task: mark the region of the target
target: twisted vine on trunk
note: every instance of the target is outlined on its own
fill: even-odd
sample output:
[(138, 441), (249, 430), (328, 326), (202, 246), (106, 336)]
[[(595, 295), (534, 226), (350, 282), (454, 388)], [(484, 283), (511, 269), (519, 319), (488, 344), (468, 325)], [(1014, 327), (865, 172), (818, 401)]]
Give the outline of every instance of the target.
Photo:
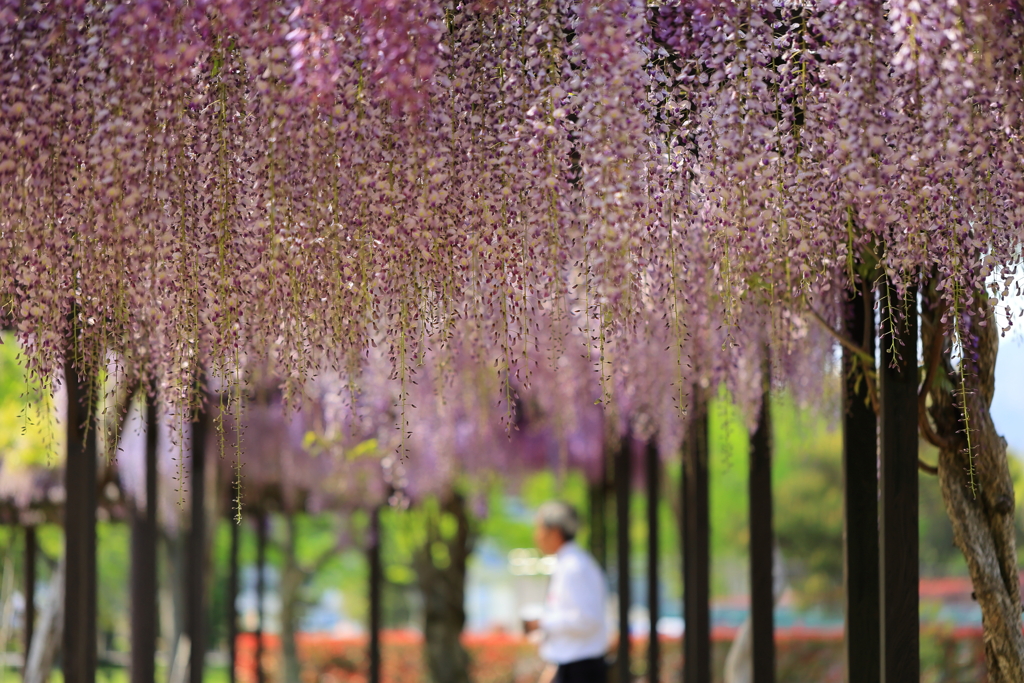
[(464, 605), (467, 562), (474, 544), (474, 534), (471, 527), (465, 499), (460, 493), (451, 493), (441, 501), (440, 514), (428, 514), (426, 543), (417, 552), (414, 561), (424, 601), (425, 620), (424, 631), (427, 664), (433, 683), (469, 683), (469, 655), (460, 641), (466, 618)]
[[(1007, 460), (1006, 441), (997, 433), (990, 414), (998, 343), (998, 330), (991, 307), (986, 304), (983, 316), (973, 312), (960, 317), (959, 332), (967, 342), (963, 362), (955, 370), (951, 358), (953, 314), (947, 314), (945, 325), (942, 321), (944, 310), (933, 288), (928, 289), (922, 303), (922, 342), (929, 371), (926, 387), (930, 416), (935, 426), (923, 425), (926, 436), (939, 448), (938, 474), (946, 509), (952, 523), (954, 539), (966, 559), (977, 601), (982, 611), (985, 648), (989, 679), (992, 683), (1024, 683), (1024, 636), (1021, 631), (1021, 601), (1014, 526), (1014, 492)], [(965, 398), (970, 432), (969, 450), (962, 402)], [(984, 293), (977, 293), (975, 300), (988, 301)]]

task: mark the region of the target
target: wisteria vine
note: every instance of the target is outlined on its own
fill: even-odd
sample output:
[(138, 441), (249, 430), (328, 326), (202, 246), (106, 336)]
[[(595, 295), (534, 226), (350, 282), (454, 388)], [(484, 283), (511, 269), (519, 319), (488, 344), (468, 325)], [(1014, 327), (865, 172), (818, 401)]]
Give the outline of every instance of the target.
[(404, 403), (428, 354), (443, 370), (449, 347), (497, 369), (509, 405), (516, 390), (571, 356), (583, 357), (582, 372), (600, 374), (604, 403), (682, 402), (692, 382), (725, 382), (739, 399), (757, 402), (762, 352), (772, 342), (780, 375), (788, 375), (784, 356), (817, 334), (803, 316), (808, 309), (838, 327), (855, 264), (869, 259), (900, 293), (922, 273), (938, 273), (941, 291), (977, 300), (1013, 286), (1024, 217), (1024, 177), (1020, 169), (1022, 21), (1016, 2), (686, 0), (652, 5), (636, 0), (387, 0), (1, 1), (0, 6), (0, 287), (5, 324), (18, 330), (37, 379), (51, 378), (68, 352), (93, 367), (113, 352), (140, 377), (157, 380), (170, 403), (194, 402), (199, 369), (224, 381), (245, 376), (242, 368), (267, 368), (294, 391), (325, 368), (358, 379), (373, 346), (385, 353)]

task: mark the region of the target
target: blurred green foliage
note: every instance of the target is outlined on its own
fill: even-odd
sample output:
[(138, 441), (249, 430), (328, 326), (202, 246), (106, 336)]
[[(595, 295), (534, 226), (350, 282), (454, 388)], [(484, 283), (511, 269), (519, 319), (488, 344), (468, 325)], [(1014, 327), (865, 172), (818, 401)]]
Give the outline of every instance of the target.
[[(97, 668), (96, 683), (129, 683), (130, 677), (128, 669), (123, 667), (101, 666)], [(219, 667), (207, 666), (204, 671), (203, 683), (228, 683), (229, 678), (227, 667)], [(64, 683), (64, 679), (60, 669), (53, 670), (49, 679), (50, 683)], [(167, 679), (167, 668), (158, 664), (156, 671), (156, 680), (163, 681)]]
[(27, 382), (18, 344), (13, 334), (4, 331), (0, 336), (0, 437), (0, 452), (5, 466), (20, 467), (44, 466), (49, 467), (61, 464), (63, 460), (63, 442), (58, 428), (52, 400), (48, 392), (39, 392)]
[[(827, 391), (814, 406), (800, 406), (784, 393), (773, 398), (775, 526), (790, 585), (803, 603), (838, 608), (842, 583), (842, 506), (841, 439), (838, 398)], [(709, 413), (713, 591), (716, 596), (745, 591), (747, 552), (747, 461), (749, 416), (742, 416), (724, 393), (713, 402)], [(502, 552), (533, 546), (533, 511), (545, 500), (562, 499), (576, 506), (586, 521), (589, 485), (579, 472), (543, 471), (516, 479), (498, 473), (459, 482), (480, 536)], [(298, 563), (320, 567), (303, 588), (303, 602), (314, 605), (328, 590), (340, 591), (347, 616), (360, 622), (366, 618), (368, 573), (365, 559), (369, 514), (365, 511), (296, 515)], [(0, 346), (0, 452), (4, 467), (59, 466), (59, 430), (51, 403), (29, 392), (14, 339), (6, 333)], [(427, 498), (408, 510), (386, 508), (381, 514), (387, 624), (403, 625), (414, 611), (416, 576), (412, 566), (413, 554), (427, 541), (426, 518), (440, 514), (441, 537), (451, 537), (456, 522), (440, 513), (437, 499)], [(117, 520), (98, 523), (99, 630), (105, 649), (127, 651), (130, 607), (128, 601), (130, 533), (126, 524)], [(965, 563), (953, 542), (936, 477), (920, 475), (920, 512), (921, 570), (923, 575), (965, 574)], [(668, 597), (674, 601), (681, 593), (678, 532), (679, 482), (678, 454), (665, 454), (659, 513), (662, 575)], [(226, 518), (214, 526), (209, 631), (212, 647), (224, 643), (230, 523)], [(647, 541), (646, 506), (642, 476), (637, 476), (631, 503), (630, 535), (635, 576), (642, 576)], [(41, 585), (63, 549), (63, 533), (57, 525), (42, 525), (37, 536), (42, 557), (38, 568)], [(23, 531), (0, 527), (0, 552), (18, 578), (23, 575)], [(255, 560), (254, 515), (245, 513), (241, 526), (240, 563), (251, 568)], [(272, 515), (267, 564), (281, 567), (283, 520)], [(1024, 491), (1024, 468), (1016, 457), (1009, 459), (1019, 502)], [(609, 535), (614, 533), (614, 499), (607, 502)], [(354, 458), (366, 456), (376, 445), (370, 442), (348, 455)], [(590, 543), (590, 529), (585, 525), (578, 539), (586, 548)], [(922, 459), (935, 462), (934, 449), (922, 446)], [(433, 560), (443, 565), (445, 548), (439, 543)], [(609, 565), (614, 563), (614, 544), (609, 537)]]

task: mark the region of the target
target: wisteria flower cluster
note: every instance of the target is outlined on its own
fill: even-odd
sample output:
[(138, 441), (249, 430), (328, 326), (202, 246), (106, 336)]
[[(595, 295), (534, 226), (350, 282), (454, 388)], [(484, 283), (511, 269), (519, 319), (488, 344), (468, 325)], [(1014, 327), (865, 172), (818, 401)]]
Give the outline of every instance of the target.
[(266, 365), (295, 388), (327, 368), (357, 382), (374, 347), (387, 359), (403, 406), (428, 355), (440, 370), (457, 354), (493, 369), (508, 398), (537, 377), (558, 384), (573, 372), (598, 379), (597, 399), (628, 413), (662, 414), (665, 400), (683, 406), (692, 383), (727, 383), (737, 396), (757, 400), (764, 349), (770, 344), (781, 376), (790, 353), (820, 338), (804, 317), (809, 308), (836, 326), (857, 264), (872, 259), (893, 287), (904, 290), (922, 273), (937, 273), (956, 312), (993, 287), (1014, 285), (1024, 207), (1020, 163), (1022, 32), (1018, 5), (980, 0), (799, 1), (685, 0), (651, 7), (638, 0), (345, 0), (0, 1), (0, 283), (4, 322), (19, 331), (37, 378), (50, 377), (68, 354), (92, 368), (113, 352), (135, 373), (160, 380), (169, 401), (191, 401), (199, 369), (225, 380)]

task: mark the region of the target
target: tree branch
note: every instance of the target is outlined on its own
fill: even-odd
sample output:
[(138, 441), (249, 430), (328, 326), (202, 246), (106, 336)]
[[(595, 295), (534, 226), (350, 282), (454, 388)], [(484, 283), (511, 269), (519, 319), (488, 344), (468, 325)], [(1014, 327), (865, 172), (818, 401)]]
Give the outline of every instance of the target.
[(108, 461), (116, 458), (125, 424), (133, 401), (140, 388), (139, 378), (133, 374), (129, 374), (126, 378), (123, 399), (119, 401), (120, 396), (115, 383), (114, 423), (109, 436), (109, 440), (107, 457)]
[(301, 571), (307, 576), (314, 576), (318, 573), (337, 555), (341, 548), (340, 544), (329, 547), (311, 563), (300, 567)]
[[(918, 407), (919, 427), (924, 438), (931, 444), (940, 449), (952, 449), (953, 447), (949, 440), (940, 436), (932, 427), (927, 410), (927, 398), (935, 378), (935, 375), (941, 360), (945, 336), (944, 324), (942, 320), (945, 310), (945, 302), (941, 301), (933, 319), (935, 327), (933, 331), (926, 357), (926, 370), (925, 379), (919, 390)], [(930, 473), (937, 473), (937, 467), (935, 471)], [(927, 469), (923, 471), (931, 471)]]
[[(861, 284), (862, 288), (862, 296), (865, 321), (874, 321), (874, 297), (873, 290), (867, 278), (864, 277)], [(872, 347), (873, 343), (874, 325), (865, 324), (862, 342), (862, 348), (867, 349)]]
[(932, 383), (942, 355), (943, 343), (945, 339), (945, 326), (942, 320), (945, 310), (945, 302), (943, 301), (935, 315), (937, 328), (933, 334), (926, 359), (926, 374), (924, 382), (921, 387), (919, 393), (919, 399), (923, 401), (926, 397), (931, 388)]
[(808, 304), (807, 310), (820, 325), (839, 343), (846, 349), (854, 354), (860, 359), (865, 362), (874, 363), (874, 356), (867, 352), (864, 348), (837, 331), (819, 314)]

